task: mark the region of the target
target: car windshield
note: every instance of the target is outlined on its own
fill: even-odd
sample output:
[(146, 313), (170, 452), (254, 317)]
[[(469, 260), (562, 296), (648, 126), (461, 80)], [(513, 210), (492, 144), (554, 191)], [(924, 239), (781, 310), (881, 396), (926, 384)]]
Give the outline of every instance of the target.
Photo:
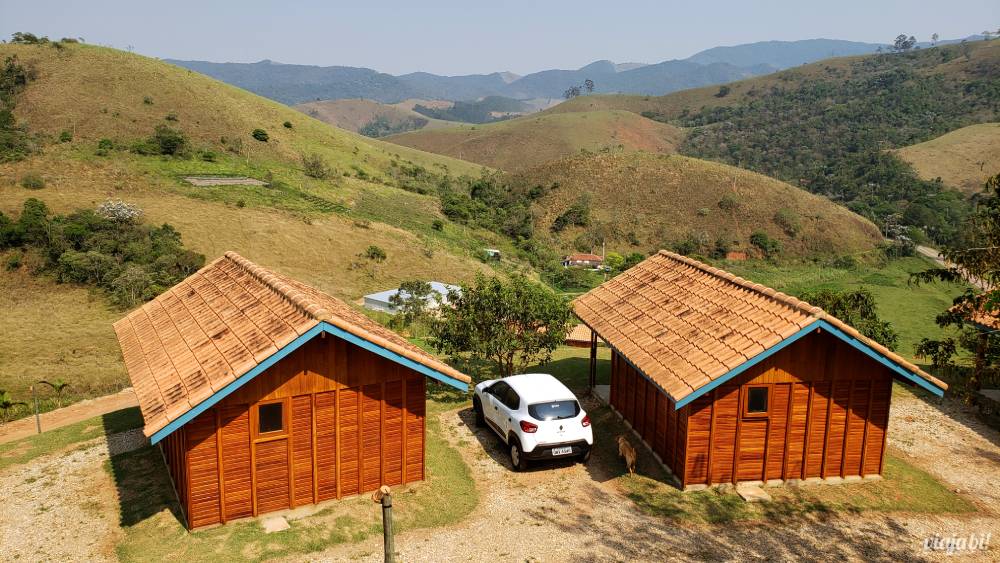
[(574, 418), (580, 413), (580, 408), (578, 404), (574, 399), (533, 404), (528, 407), (529, 414), (534, 418), (538, 420), (552, 420)]

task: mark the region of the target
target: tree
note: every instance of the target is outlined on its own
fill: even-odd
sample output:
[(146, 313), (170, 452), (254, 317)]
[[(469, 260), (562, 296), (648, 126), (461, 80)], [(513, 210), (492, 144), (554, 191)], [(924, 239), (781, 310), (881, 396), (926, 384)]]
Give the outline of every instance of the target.
[(377, 273), (377, 265), (383, 263), (387, 258), (386, 252), (380, 247), (376, 245), (370, 245), (361, 253), (359, 253), (358, 257), (368, 262), (371, 266), (370, 276), (374, 277)]
[(8, 419), (10, 410), (18, 406), (26, 406), (26, 403), (19, 401), (14, 401), (10, 394), (4, 390), (0, 390), (0, 410), (3, 413), (0, 421), (6, 422)]
[(57, 408), (62, 406), (62, 395), (71, 385), (61, 379), (58, 379), (52, 383), (46, 380), (39, 381), (39, 384), (47, 385), (52, 388), (56, 395)]
[(618, 272), (623, 271), (622, 268), (625, 264), (625, 257), (616, 252), (608, 252), (605, 257), (603, 264), (606, 268), (612, 272)]
[(593, 80), (588, 78), (584, 81), (583, 85), (584, 89), (589, 93), (593, 93), (593, 92), (595, 88), (595, 84)]
[(392, 320), (394, 325), (400, 328), (408, 327), (417, 322), (426, 318), (428, 313), (429, 301), (439, 296), (434, 292), (430, 283), (419, 280), (403, 281), (397, 292), (390, 297), (389, 301), (396, 309), (396, 314)]
[[(966, 336), (963, 345), (975, 353), (975, 362), (968, 383), (972, 389), (978, 389), (985, 373), (1000, 360), (1000, 333), (982, 327), (1000, 322), (1000, 173), (988, 179), (974, 211), (965, 219), (956, 243), (945, 246), (941, 253), (944, 260), (953, 266), (929, 269), (911, 276), (913, 283), (970, 281), (970, 287), (961, 295), (954, 299), (952, 307), (938, 315), (936, 322), (943, 327), (952, 326), (962, 329), (967, 328), (980, 329)], [(921, 342), (920, 347), (926, 354), (954, 344), (946, 340), (938, 343), (931, 341)]]
[(516, 371), (534, 363), (546, 363), (554, 349), (564, 342), (571, 323), (571, 312), (566, 299), (518, 274), (506, 281), (498, 277), (486, 277), (480, 274), (473, 285), (464, 286), (460, 295), (456, 293), (449, 294), (450, 307), (443, 308), (441, 318), (434, 326), (434, 346), (438, 351), (452, 355), (469, 354), (472, 358), (493, 362), (501, 377), (513, 375)]
[(931, 37), (931, 41), (932, 45), (936, 45), (937, 42), (939, 38), (939, 34), (935, 32), (936, 33), (933, 33)]
[(855, 328), (862, 334), (881, 344), (890, 350), (895, 350), (898, 343), (898, 336), (890, 323), (880, 319), (877, 313), (877, 305), (873, 294), (864, 288), (852, 291), (843, 291), (823, 290), (803, 295), (802, 299), (813, 305), (820, 307), (830, 314)]
[(573, 85), (564, 92), (563, 97), (567, 100), (581, 95), (581, 90), (580, 86)]
[(906, 36), (905, 34), (901, 34), (895, 38), (892, 48), (895, 52), (905, 52), (911, 50), (916, 44), (916, 40), (914, 36)]
[(330, 174), (331, 170), (324, 159), (318, 154), (314, 153), (312, 154), (306, 154), (302, 155), (303, 169), (306, 176), (318, 179), (326, 179)]
[(731, 88), (730, 87), (726, 85), (721, 85), (723, 86), (720, 86), (718, 91), (715, 95), (715, 97), (721, 98), (726, 96), (731, 92)]

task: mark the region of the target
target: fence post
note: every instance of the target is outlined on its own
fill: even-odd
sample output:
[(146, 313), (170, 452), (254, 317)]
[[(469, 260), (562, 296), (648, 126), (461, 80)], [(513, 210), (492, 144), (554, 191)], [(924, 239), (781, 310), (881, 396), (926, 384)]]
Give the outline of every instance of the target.
[(372, 500), (377, 503), (381, 503), (382, 509), (384, 544), (384, 561), (387, 563), (394, 563), (394, 541), (392, 521), (392, 506), (391, 491), (388, 486), (384, 485), (372, 494)]
[(29, 388), (31, 392), (34, 406), (37, 433), (40, 434), (42, 433), (40, 422), (39, 407), (37, 396), (33, 384)]

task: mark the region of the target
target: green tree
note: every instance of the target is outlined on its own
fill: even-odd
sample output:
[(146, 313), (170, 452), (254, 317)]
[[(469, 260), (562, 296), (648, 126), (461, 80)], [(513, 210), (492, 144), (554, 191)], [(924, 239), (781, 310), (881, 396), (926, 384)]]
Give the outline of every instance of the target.
[(898, 336), (890, 323), (879, 318), (875, 298), (868, 290), (864, 288), (852, 291), (846, 291), (822, 290), (802, 295), (802, 299), (823, 309), (828, 313), (857, 329), (860, 333), (883, 345), (890, 350), (895, 350), (898, 343)]
[(403, 281), (397, 292), (389, 298), (389, 302), (397, 311), (392, 320), (395, 327), (402, 328), (410, 327), (415, 323), (426, 319), (428, 315), (429, 301), (437, 296), (429, 282), (419, 280)]
[[(941, 253), (951, 267), (929, 269), (911, 276), (915, 283), (942, 281), (953, 282), (966, 280), (972, 282), (966, 291), (954, 300), (953, 306), (937, 316), (936, 323), (943, 327), (952, 326), (967, 330), (961, 344), (975, 353), (975, 362), (968, 384), (973, 389), (979, 389), (984, 375), (1000, 361), (1000, 337), (996, 331), (982, 328), (996, 323), (1000, 316), (1000, 173), (988, 179), (974, 211), (964, 221), (956, 243), (945, 246)], [(940, 350), (954, 350), (954, 339), (938, 342), (922, 341), (917, 351), (939, 360)]]
[(548, 362), (554, 349), (563, 343), (571, 322), (571, 312), (566, 299), (518, 274), (507, 282), (499, 277), (486, 277), (480, 274), (472, 285), (464, 286), (460, 295), (455, 293), (449, 296), (451, 306), (442, 309), (441, 319), (433, 325), (434, 345), (438, 351), (453, 355), (468, 354), (473, 358), (492, 362), (502, 377), (513, 375), (517, 370), (532, 364)]
[(611, 271), (614, 272), (618, 272), (623, 271), (622, 268), (625, 264), (625, 257), (618, 253), (614, 252), (607, 252), (603, 265)]

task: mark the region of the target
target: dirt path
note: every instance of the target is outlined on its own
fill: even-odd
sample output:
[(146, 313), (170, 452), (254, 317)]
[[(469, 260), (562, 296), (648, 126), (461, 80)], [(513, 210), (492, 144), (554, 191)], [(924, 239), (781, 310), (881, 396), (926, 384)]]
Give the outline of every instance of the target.
[[(132, 388), (127, 388), (118, 393), (84, 401), (59, 409), (40, 414), (42, 431), (47, 431), (122, 409), (139, 405)], [(37, 433), (35, 417), (30, 416), (0, 426), (0, 444), (16, 440), (33, 435)]]
[[(938, 251), (929, 247), (917, 245), (916, 251), (920, 254), (932, 260), (941, 268), (949, 268), (954, 265), (943, 259)], [(985, 290), (985, 286), (980, 279), (966, 276), (968, 282), (981, 290)]]
[[(573, 464), (537, 469), (527, 473), (512, 473), (498, 440), (485, 430), (471, 431), (468, 410), (442, 414), (442, 424), (450, 444), (459, 449), (470, 466), (481, 497), (480, 505), (464, 523), (442, 529), (418, 530), (397, 535), (396, 546), (403, 561), (604, 561), (633, 560), (822, 560), (915, 561), (940, 559), (941, 555), (924, 551), (923, 539), (936, 535), (992, 533), (992, 551), (961, 554), (961, 561), (1000, 561), (1000, 521), (996, 517), (1000, 504), (1000, 435), (987, 428), (979, 428), (960, 407), (947, 414), (908, 395), (893, 402), (892, 442), (948, 484), (974, 500), (985, 512), (972, 516), (943, 516), (920, 514), (809, 515), (790, 522), (710, 525), (682, 525), (641, 513), (605, 475), (592, 473), (604, 465), (595, 457), (588, 466)], [(312, 561), (381, 560), (381, 538), (373, 538), (359, 544), (339, 547), (298, 559)]]

